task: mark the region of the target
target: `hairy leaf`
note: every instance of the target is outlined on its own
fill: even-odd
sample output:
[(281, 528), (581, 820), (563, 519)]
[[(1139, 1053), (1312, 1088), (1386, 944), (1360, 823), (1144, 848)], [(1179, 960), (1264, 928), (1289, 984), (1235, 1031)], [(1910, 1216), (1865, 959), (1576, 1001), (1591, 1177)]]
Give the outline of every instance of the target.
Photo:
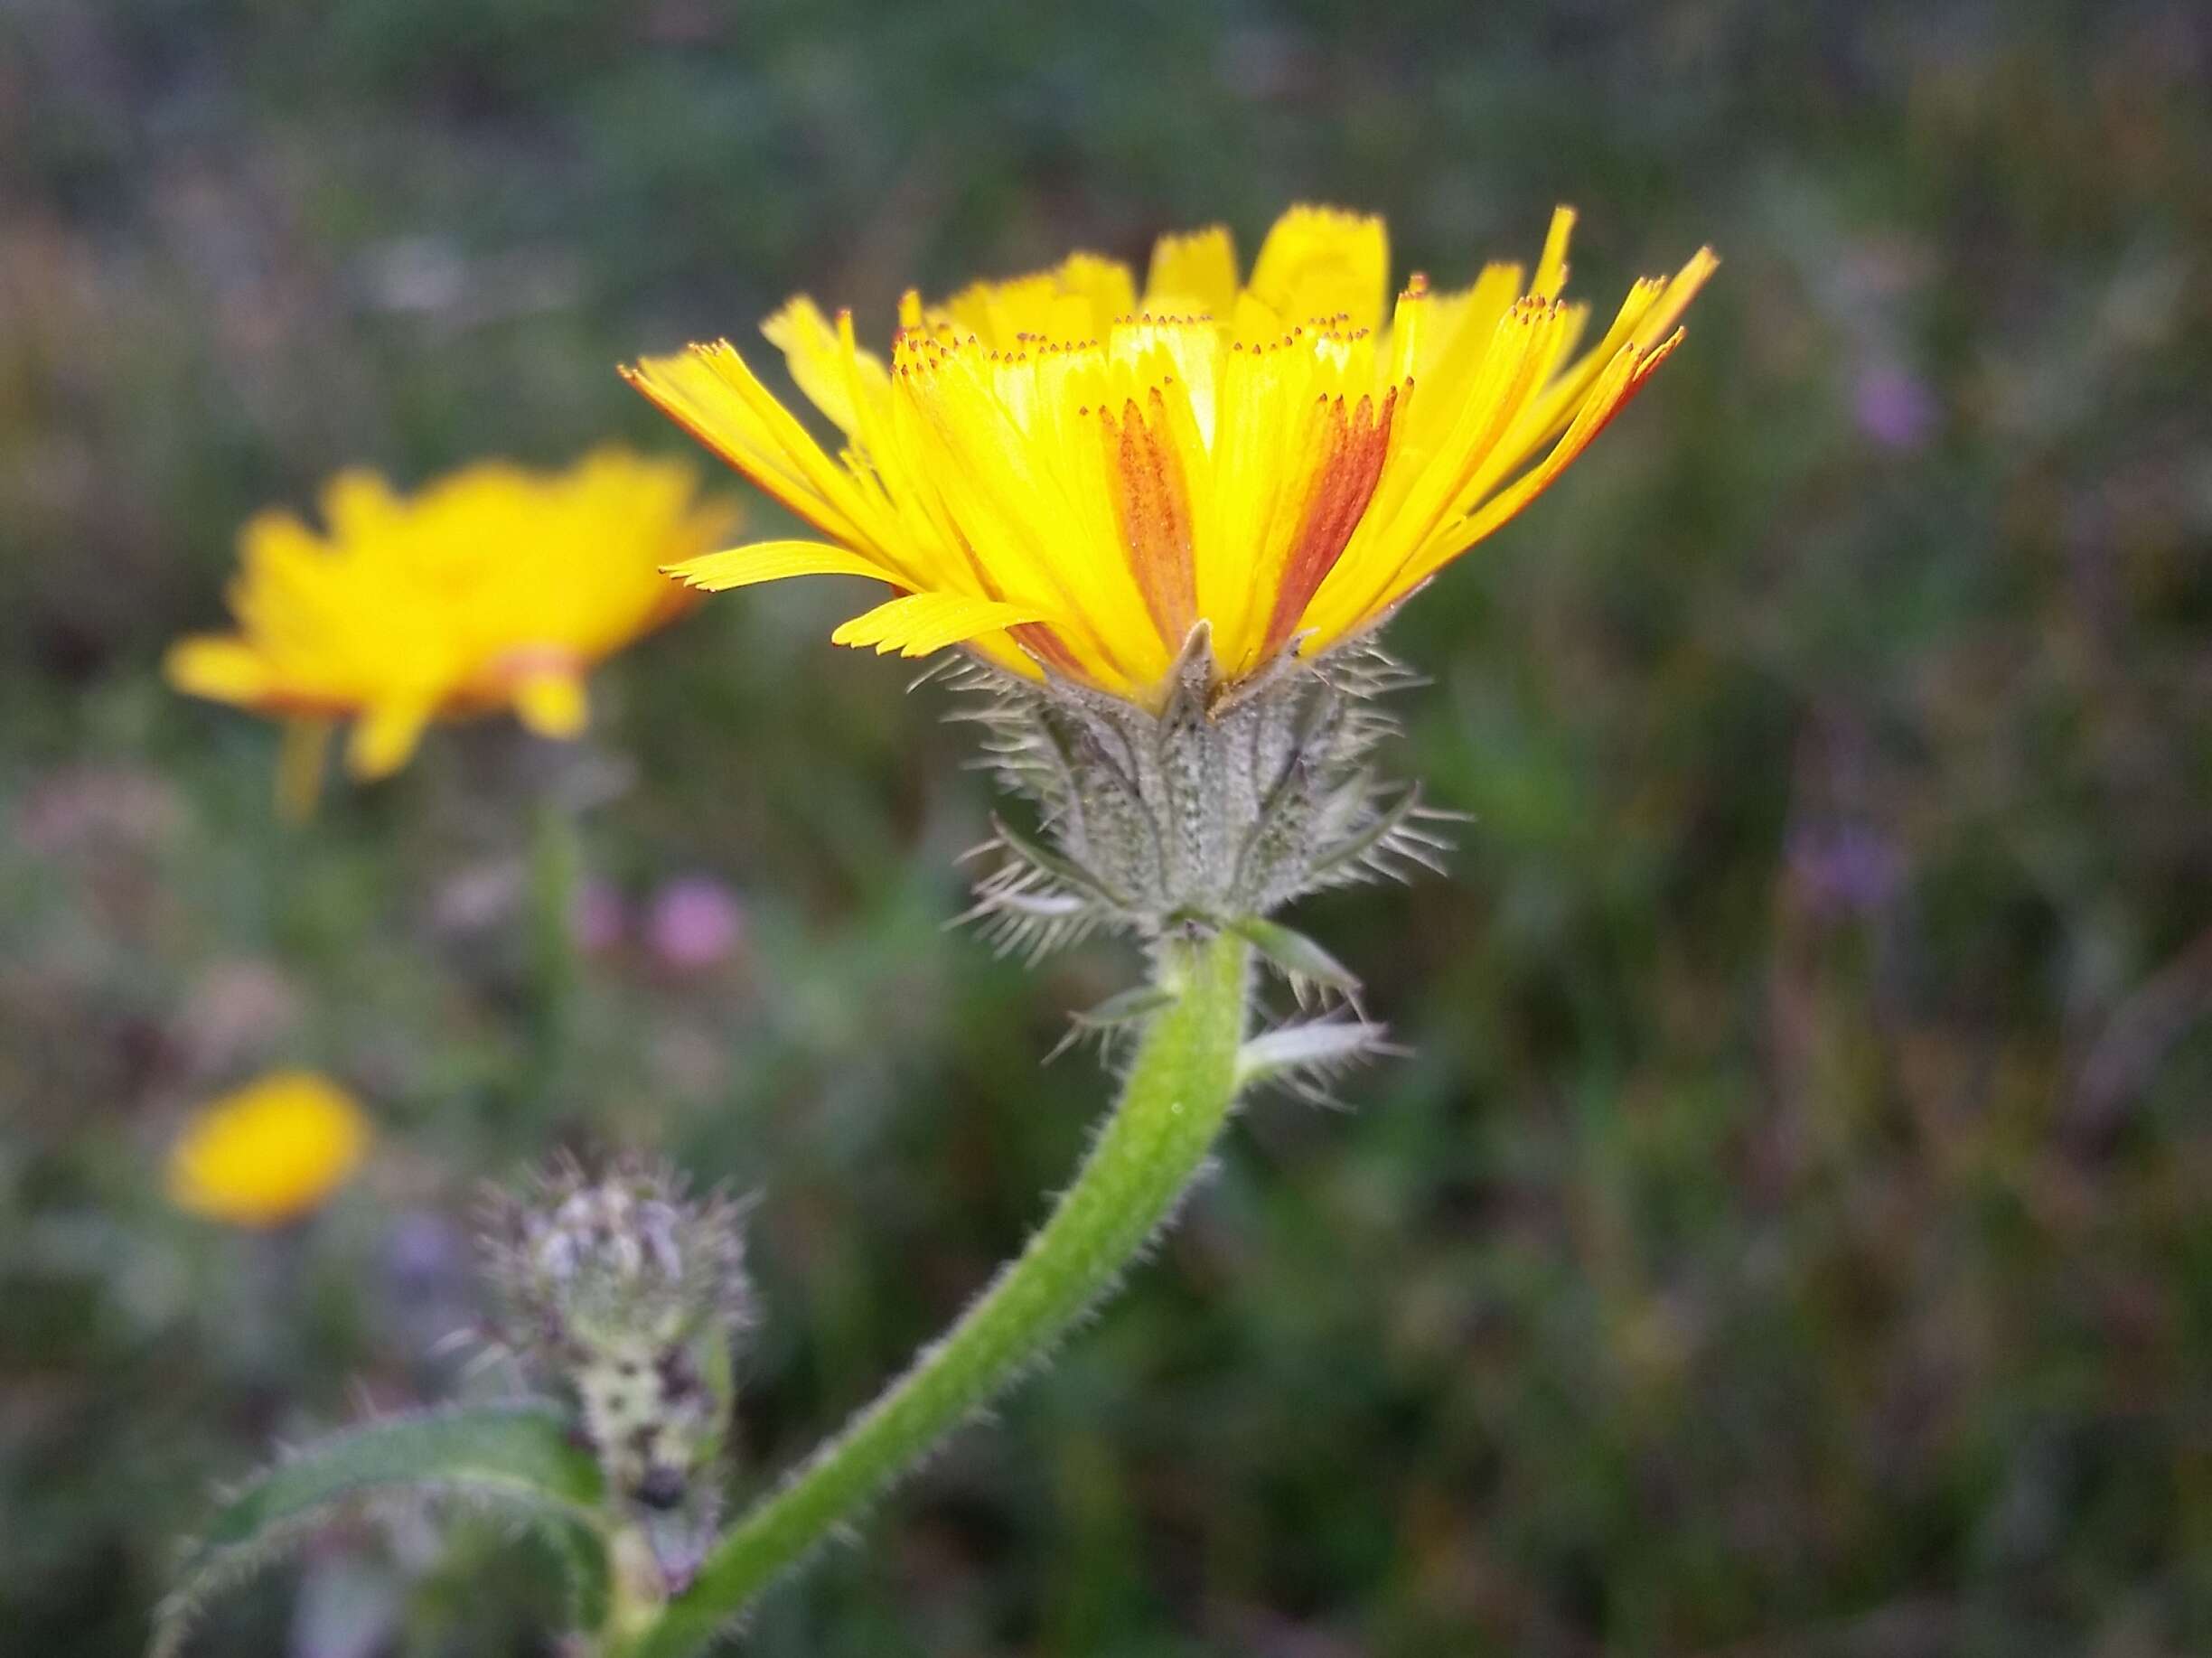
[(1387, 1032), (1382, 1025), (1358, 1020), (1317, 1020), (1286, 1026), (1247, 1040), (1239, 1050), (1237, 1073), (1240, 1087), (1271, 1081), (1320, 1075), (1352, 1065), (1385, 1049)]
[(348, 1503), (381, 1495), (409, 1494), (474, 1503), (548, 1527), (576, 1590), (571, 1614), (590, 1621), (604, 1602), (606, 1573), (600, 1469), (589, 1451), (571, 1438), (567, 1413), (551, 1405), (530, 1403), (459, 1409), (383, 1420), (306, 1445), (227, 1494), (207, 1528), (188, 1548), (175, 1587), (156, 1610), (151, 1658), (170, 1658), (182, 1651), (192, 1620), (213, 1595), (276, 1560)]
[(1290, 978), (1294, 985), (1305, 980), (1354, 997), (1360, 987), (1356, 977), (1312, 939), (1282, 924), (1249, 916), (1233, 923), (1231, 930), (1256, 947), (1270, 962)]

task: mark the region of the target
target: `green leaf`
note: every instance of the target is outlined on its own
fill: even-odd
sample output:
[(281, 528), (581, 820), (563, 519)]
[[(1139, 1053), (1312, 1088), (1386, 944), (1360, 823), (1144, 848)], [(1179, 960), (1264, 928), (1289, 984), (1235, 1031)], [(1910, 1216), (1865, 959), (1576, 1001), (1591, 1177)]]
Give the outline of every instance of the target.
[(176, 1585), (157, 1609), (150, 1658), (172, 1658), (182, 1651), (194, 1618), (213, 1595), (273, 1562), (350, 1503), (385, 1494), (411, 1494), (480, 1504), (547, 1525), (572, 1582), (575, 1615), (589, 1624), (605, 1606), (606, 1573), (602, 1478), (596, 1461), (571, 1435), (567, 1412), (548, 1404), (528, 1403), (459, 1409), (384, 1420), (309, 1444), (228, 1494), (206, 1530), (189, 1546)]
[(1092, 1028), (1106, 1028), (1139, 1020), (1173, 1004), (1177, 998), (1174, 993), (1157, 985), (1146, 984), (1113, 994), (1090, 1008), (1071, 1016), (1076, 1026)]
[(1175, 1003), (1176, 995), (1157, 985), (1148, 984), (1111, 995), (1089, 1009), (1072, 1015), (1069, 1033), (1045, 1056), (1047, 1064), (1087, 1035), (1098, 1034), (1144, 1019)]
[(1284, 925), (1249, 916), (1230, 923), (1230, 930), (1249, 941), (1294, 982), (1308, 981), (1335, 989), (1348, 998), (1356, 994), (1360, 982), (1351, 971), (1311, 939)]

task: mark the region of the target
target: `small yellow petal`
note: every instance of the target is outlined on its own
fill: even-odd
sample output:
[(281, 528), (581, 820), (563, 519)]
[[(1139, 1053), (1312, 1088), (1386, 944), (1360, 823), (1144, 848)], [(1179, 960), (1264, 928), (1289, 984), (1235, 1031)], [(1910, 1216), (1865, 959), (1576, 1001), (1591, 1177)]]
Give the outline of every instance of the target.
[(269, 666), (263, 654), (243, 640), (206, 634), (180, 641), (165, 655), (164, 671), (173, 688), (190, 695), (246, 706), (257, 705), (268, 696), (272, 686)]
[(430, 708), (421, 703), (386, 703), (370, 707), (355, 724), (350, 736), (347, 753), (348, 770), (360, 781), (372, 781), (387, 777), (402, 767), (412, 755), (430, 718)]
[(551, 669), (529, 671), (519, 678), (512, 688), (512, 702), (518, 717), (528, 729), (543, 737), (569, 740), (581, 733), (588, 723), (588, 705), (583, 679), (576, 672)]
[(1661, 296), (1638, 322), (1634, 337), (1637, 345), (1648, 351), (1671, 333), (1698, 293), (1719, 267), (1719, 258), (1710, 247), (1701, 248), (1674, 276), (1666, 280)]
[(324, 484), (321, 498), (322, 513), (333, 539), (340, 542), (380, 535), (388, 531), (403, 516), (403, 506), (383, 477), (364, 469), (351, 468), (336, 474)]
[[(837, 330), (811, 298), (800, 295), (762, 323), (762, 333), (785, 353), (787, 367), (801, 392), (848, 437), (858, 437), (861, 427), (860, 408), (847, 378), (844, 352)], [(866, 385), (879, 395), (887, 389), (887, 375), (882, 360), (868, 352), (856, 352), (857, 366)]]
[(269, 1227), (293, 1220), (314, 1209), (355, 1171), (370, 1138), (367, 1122), (354, 1099), (329, 1079), (308, 1072), (279, 1072), (208, 1104), (194, 1115), (173, 1147), (167, 1164), (167, 1186), (173, 1201), (192, 1213), (244, 1226)]
[(1567, 259), (1569, 243), (1577, 215), (1571, 207), (1561, 205), (1555, 209), (1530, 290), (1532, 296), (1548, 300), (1558, 298), (1569, 273)]
[(981, 634), (1046, 619), (1046, 614), (1037, 609), (948, 593), (929, 593), (895, 598), (841, 624), (832, 634), (832, 642), (858, 648), (873, 645), (880, 655), (895, 650), (908, 658), (924, 655)]
[(805, 575), (835, 574), (857, 576), (896, 583), (897, 576), (873, 560), (830, 544), (800, 540), (759, 543), (704, 555), (668, 567), (667, 573), (693, 587), (712, 593)]
[(868, 539), (859, 494), (797, 419), (776, 404), (734, 347), (725, 340), (672, 355), (642, 359), (623, 376), (689, 432), (786, 508), (840, 540), (865, 544)]
[(1379, 327), (1388, 294), (1388, 243), (1382, 219), (1329, 208), (1297, 205), (1285, 213), (1270, 230), (1258, 257), (1250, 286), (1251, 293), (1291, 325), (1342, 314), (1354, 329)]
[(1215, 226), (1189, 233), (1162, 237), (1153, 250), (1143, 302), (1144, 312), (1154, 316), (1206, 315), (1226, 323), (1233, 316), (1239, 283), (1233, 239), (1226, 227)]

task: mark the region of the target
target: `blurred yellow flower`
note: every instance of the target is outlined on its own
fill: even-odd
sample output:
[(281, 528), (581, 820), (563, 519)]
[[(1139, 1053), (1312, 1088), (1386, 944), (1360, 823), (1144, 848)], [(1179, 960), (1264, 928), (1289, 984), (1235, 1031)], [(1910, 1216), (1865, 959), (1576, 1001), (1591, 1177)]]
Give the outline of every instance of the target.
[(355, 1170), (368, 1144), (369, 1126), (353, 1099), (335, 1083), (312, 1072), (274, 1073), (201, 1109), (171, 1150), (167, 1182), (172, 1199), (185, 1210), (250, 1228), (275, 1226), (314, 1210)]
[(594, 664), (685, 608), (685, 596), (657, 567), (704, 553), (734, 524), (729, 505), (698, 499), (690, 468), (607, 450), (550, 474), (495, 462), (471, 465), (403, 500), (373, 473), (347, 471), (327, 484), (321, 502), (326, 534), (280, 511), (255, 518), (240, 534), (242, 571), (228, 593), (239, 632), (184, 639), (171, 651), (166, 671), (177, 688), (286, 719), (292, 728), (284, 793), (295, 807), (310, 803), (330, 723), (351, 717), (349, 767), (360, 778), (385, 776), (407, 762), (428, 721), (511, 707), (528, 727), (548, 736), (573, 736), (586, 722), (584, 676)]
[(1310, 658), (1369, 630), (1431, 575), (1530, 503), (1627, 402), (1681, 337), (1675, 324), (1717, 262), (1702, 249), (1673, 277), (1638, 280), (1596, 346), (1576, 354), (1589, 307), (1561, 300), (1572, 211), (1559, 209), (1532, 278), (1516, 264), (1492, 264), (1465, 290), (1435, 292), (1416, 274), (1384, 323), (1390, 260), (1381, 219), (1297, 206), (1276, 222), (1242, 284), (1230, 233), (1219, 227), (1159, 241), (1141, 295), (1127, 267), (1087, 253), (1015, 281), (976, 283), (937, 306), (906, 295), (888, 362), (858, 345), (848, 312), (829, 320), (810, 298), (795, 298), (763, 325), (800, 389), (845, 439), (833, 461), (725, 341), (624, 370), (644, 395), (828, 539), (772, 541), (690, 559), (673, 573), (708, 591), (818, 572), (873, 576), (899, 595), (838, 629), (836, 642), (920, 656), (960, 642), (1025, 677), (1056, 674), (1151, 707), (1195, 622), (1208, 622), (1219, 681), (1251, 676), (1289, 649)]

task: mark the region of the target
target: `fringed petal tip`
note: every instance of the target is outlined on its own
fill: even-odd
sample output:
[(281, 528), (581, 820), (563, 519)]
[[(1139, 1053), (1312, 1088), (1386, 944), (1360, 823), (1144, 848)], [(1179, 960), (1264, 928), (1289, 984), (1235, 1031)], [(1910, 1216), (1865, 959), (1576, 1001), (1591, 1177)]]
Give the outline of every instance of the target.
[(889, 601), (841, 624), (832, 634), (832, 643), (856, 648), (873, 646), (879, 655), (895, 651), (908, 658), (926, 655), (981, 635), (1046, 619), (1045, 613), (1034, 608), (953, 593), (939, 592), (904, 595)]

